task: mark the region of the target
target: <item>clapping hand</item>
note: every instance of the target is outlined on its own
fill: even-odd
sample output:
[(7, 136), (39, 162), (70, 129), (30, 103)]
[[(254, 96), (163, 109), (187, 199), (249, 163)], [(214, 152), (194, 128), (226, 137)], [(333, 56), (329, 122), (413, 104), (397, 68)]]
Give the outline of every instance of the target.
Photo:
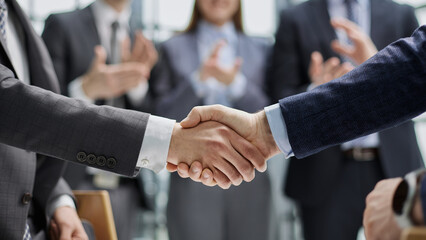
[(341, 29), (345, 31), (348, 37), (351, 41), (353, 45), (347, 45), (340, 42), (336, 40), (332, 42), (331, 46), (333, 50), (342, 56), (352, 59), (356, 64), (360, 65), (378, 52), (374, 44), (368, 35), (363, 32), (356, 24), (346, 19), (331, 19), (331, 25), (336, 29)]
[(200, 73), (200, 77), (201, 81), (206, 81), (208, 78), (213, 77), (220, 82), (226, 85), (229, 85), (233, 82), (241, 67), (243, 62), (241, 58), (236, 59), (233, 66), (229, 68), (225, 68), (220, 66), (219, 59), (219, 53), (222, 48), (226, 45), (226, 41), (221, 41), (217, 43), (209, 57), (204, 61), (199, 71)]
[(311, 60), (309, 68), (309, 76), (313, 85), (318, 86), (326, 83), (332, 80), (340, 77), (350, 71), (354, 68), (352, 64), (346, 62), (341, 64), (339, 59), (337, 57), (333, 57), (324, 62), (323, 57), (320, 53), (315, 51), (311, 55)]
[(107, 55), (105, 49), (101, 46), (96, 46), (94, 50), (95, 52), (95, 56), (92, 62), (92, 65), (88, 72), (82, 76), (82, 87), (85, 95), (94, 100), (99, 99), (105, 99), (117, 97), (138, 86), (141, 82), (146, 81), (149, 76), (150, 70), (143, 64), (136, 62), (129, 62), (113, 65), (107, 65), (106, 63)]

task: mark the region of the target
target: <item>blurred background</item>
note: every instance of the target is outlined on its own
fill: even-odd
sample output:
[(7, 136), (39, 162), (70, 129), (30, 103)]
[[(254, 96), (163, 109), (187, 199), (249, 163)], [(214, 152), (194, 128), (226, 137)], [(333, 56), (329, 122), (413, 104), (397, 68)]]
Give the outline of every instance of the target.
[[(183, 30), (188, 24), (193, 6), (195, 0), (133, 0), (132, 5), (134, 21), (143, 29), (145, 35), (156, 43), (166, 40), (178, 32)], [(272, 202), (271, 216), (270, 239), (302, 239), (297, 215), (293, 203), (282, 194), (283, 180), (287, 163), (281, 155), (269, 161), (269, 166), (271, 182)], [(146, 184), (145, 191), (155, 199), (155, 205), (153, 210), (140, 212), (138, 222), (138, 232), (134, 239), (141, 240), (149, 240), (153, 239), (168, 240), (167, 231), (166, 206), (167, 207), (169, 175), (164, 170), (159, 176), (145, 170), (142, 175)], [(302, 0), (242, 0), (243, 20), (246, 33), (249, 35), (273, 40), (278, 21), (280, 10), (302, 2)], [(43, 30), (45, 19), (52, 13), (63, 12), (85, 7), (94, 1), (88, 0), (17, 0), (30, 17), (36, 30), (40, 35)], [(416, 131), (420, 148), (426, 158), (426, 115), (416, 118)], [(416, 13), (420, 24), (426, 24), (426, 0), (394, 0), (397, 2), (409, 4), (416, 8)], [(364, 239), (361, 232), (358, 239)]]

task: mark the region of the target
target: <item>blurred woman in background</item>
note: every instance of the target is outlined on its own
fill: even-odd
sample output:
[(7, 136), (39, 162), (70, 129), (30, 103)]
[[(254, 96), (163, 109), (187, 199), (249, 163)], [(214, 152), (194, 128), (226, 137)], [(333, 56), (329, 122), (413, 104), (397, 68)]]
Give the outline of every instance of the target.
[[(264, 82), (266, 56), (269, 48), (267, 44), (259, 39), (255, 39), (244, 34), (243, 30), (241, 4), (240, 0), (196, 0), (190, 23), (185, 32), (174, 37), (162, 44), (160, 61), (150, 85), (159, 95), (157, 114), (167, 117), (182, 120), (193, 107), (200, 105), (220, 104), (254, 113), (270, 103), (263, 90)], [(251, 240), (268, 239), (270, 196), (270, 182), (267, 174), (259, 174), (252, 183), (244, 183), (240, 186), (225, 190), (217, 188), (210, 188), (181, 178), (176, 174), (172, 174), (171, 181), (168, 210), (168, 227), (171, 240), (243, 240)]]

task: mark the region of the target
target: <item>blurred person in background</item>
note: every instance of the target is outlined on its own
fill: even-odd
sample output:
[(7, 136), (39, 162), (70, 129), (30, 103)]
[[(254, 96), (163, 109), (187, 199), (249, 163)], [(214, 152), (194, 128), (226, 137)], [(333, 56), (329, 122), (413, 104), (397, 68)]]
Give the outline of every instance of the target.
[[(271, 68), (268, 77), (268, 90), (273, 101), (312, 89), (319, 85), (341, 76), (363, 62), (393, 41), (411, 35), (418, 25), (413, 8), (387, 0), (311, 0), (282, 12), (273, 53)], [(401, 176), (424, 165), (417, 143), (413, 123), (409, 121), (401, 126), (370, 135), (323, 151), (303, 160), (291, 159), (286, 180), (285, 193), (299, 203), (305, 240), (336, 239), (356, 239), (361, 225), (366, 196), (380, 179)], [(361, 45), (370, 47), (360, 49)]]
[[(221, 104), (251, 112), (255, 112), (262, 109), (270, 102), (263, 90), (266, 58), (269, 48), (267, 43), (244, 34), (242, 23), (241, 1), (237, 0), (196, 0), (191, 20), (185, 32), (174, 37), (162, 44), (159, 64), (152, 82), (154, 90), (158, 95), (157, 114), (166, 117), (171, 117), (182, 120), (193, 107), (199, 105)], [(270, 184), (268, 174), (259, 174), (252, 183), (244, 183), (240, 186), (225, 190), (203, 186), (186, 179), (181, 179), (175, 172), (171, 177), (169, 201), (168, 206), (168, 225), (170, 240), (217, 240), (236, 239), (255, 240), (268, 238), (270, 197)], [(187, 206), (192, 206), (189, 212)]]
[[(148, 40), (132, 25), (130, 0), (97, 0), (86, 8), (66, 13), (54, 14), (47, 19), (44, 31), (42, 35), (53, 61), (54, 67), (60, 83), (61, 90), (64, 95), (100, 105), (104, 104), (122, 108), (151, 112), (151, 98), (148, 92), (148, 81), (149, 73), (157, 60), (157, 53), (152, 43)], [(147, 206), (147, 200), (143, 189), (142, 174), (135, 179), (120, 177), (114, 174), (81, 165), (72, 164), (67, 167), (64, 177), (70, 184), (73, 189), (104, 189), (109, 190), (117, 233), (120, 240), (131, 240), (136, 230), (137, 210)]]

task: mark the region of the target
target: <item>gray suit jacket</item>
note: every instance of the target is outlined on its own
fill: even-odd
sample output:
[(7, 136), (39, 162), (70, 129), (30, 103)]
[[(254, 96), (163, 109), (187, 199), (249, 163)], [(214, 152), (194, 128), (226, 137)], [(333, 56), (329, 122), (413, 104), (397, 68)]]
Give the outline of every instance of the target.
[[(194, 106), (203, 105), (203, 99), (199, 98), (194, 91), (189, 78), (199, 67), (201, 63), (197, 49), (197, 41), (195, 32), (193, 32), (178, 35), (165, 42), (161, 48), (161, 56), (160, 61), (154, 73), (155, 79), (151, 82), (151, 86), (158, 98), (156, 112), (160, 115), (181, 120), (187, 115)], [(242, 98), (235, 102), (232, 107), (250, 112), (254, 112), (260, 110), (268, 104), (269, 100), (264, 91), (265, 71), (265, 59), (268, 52), (268, 45), (256, 39), (254, 39), (242, 34), (238, 34), (238, 49), (237, 53), (244, 61), (241, 71), (247, 79), (248, 84), (247, 88), (247, 92)]]
[[(14, 11), (18, 18), (24, 33), (31, 78), (31, 86), (25, 84), (17, 79), (7, 51), (1, 43), (0, 50), (0, 111), (1, 115), (0, 130), (0, 231), (3, 239), (22, 239), (30, 204), (39, 210), (30, 211), (30, 215), (44, 216), (44, 209), (50, 197), (59, 193), (51, 194), (62, 172), (63, 162), (55, 158), (92, 166), (125, 175), (134, 176), (136, 163), (149, 114), (110, 108), (89, 105), (77, 100), (71, 99), (58, 95), (59, 88), (55, 73), (48, 53), (42, 41), (32, 28), (29, 20), (14, 0), (7, 0), (9, 11)], [(45, 228), (45, 222), (37, 220), (37, 225), (41, 228)], [(32, 193), (33, 201), (28, 201)]]
[[(61, 93), (68, 96), (68, 86), (70, 82), (86, 73), (89, 69), (94, 56), (94, 47), (101, 44), (91, 4), (86, 8), (65, 13), (55, 14), (51, 15), (47, 18), (45, 27), (42, 36), (53, 62), (54, 67), (58, 78), (61, 89)], [(64, 174), (64, 177), (73, 189), (79, 186), (87, 175), (86, 166), (76, 165), (68, 165)], [(144, 100), (138, 105), (131, 104), (126, 95), (123, 96), (125, 104), (124, 108), (147, 112), (151, 112), (153, 104), (151, 95), (148, 93)], [(144, 187), (141, 176), (134, 180), (138, 183), (140, 196), (146, 207), (153, 207), (153, 200), (146, 198), (144, 191)], [(131, 30), (131, 35), (133, 35), (135, 23), (131, 22), (129, 23)], [(98, 105), (104, 103), (104, 101), (97, 101)]]

